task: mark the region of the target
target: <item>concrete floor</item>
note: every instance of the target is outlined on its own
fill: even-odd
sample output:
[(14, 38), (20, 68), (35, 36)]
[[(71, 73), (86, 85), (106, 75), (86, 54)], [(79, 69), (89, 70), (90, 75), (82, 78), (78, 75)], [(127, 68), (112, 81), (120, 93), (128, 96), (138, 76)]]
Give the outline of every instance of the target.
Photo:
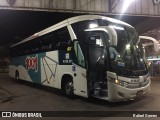
[[(79, 97), (75, 97), (74, 99), (70, 99), (63, 95), (57, 90), (53, 89), (49, 89), (45, 87), (39, 87), (41, 86), (31, 84), (27, 82), (19, 82), (9, 77), (8, 74), (0, 74), (0, 111), (112, 111), (160, 111), (160, 80), (152, 80), (151, 90), (150, 93), (143, 97), (138, 99), (139, 100), (125, 102), (111, 103), (104, 101), (93, 99), (87, 99)], [(114, 116), (112, 117), (93, 117), (95, 118), (87, 117), (77, 117), (76, 119), (83, 119), (89, 120), (87, 119), (96, 120), (106, 120), (104, 119), (110, 120), (114, 119), (115, 120), (121, 120), (121, 119), (125, 120), (129, 119), (126, 117), (117, 117), (113, 118)], [(54, 118), (55, 119), (66, 119), (68, 118), (59, 117)], [(71, 120), (75, 120), (75, 118), (71, 117), (67, 119)], [(140, 119), (150, 120), (151, 118), (142, 118)], [(53, 119), (51, 118), (44, 118), (46, 119), (45, 120), (49, 119)], [(136, 118), (129, 118), (130, 120), (134, 119)], [(156, 120), (156, 118), (152, 118), (152, 119)], [(115, 112), (115, 116), (117, 113)], [(19, 118), (15, 118), (16, 120)], [(159, 119), (158, 117), (157, 120)]]

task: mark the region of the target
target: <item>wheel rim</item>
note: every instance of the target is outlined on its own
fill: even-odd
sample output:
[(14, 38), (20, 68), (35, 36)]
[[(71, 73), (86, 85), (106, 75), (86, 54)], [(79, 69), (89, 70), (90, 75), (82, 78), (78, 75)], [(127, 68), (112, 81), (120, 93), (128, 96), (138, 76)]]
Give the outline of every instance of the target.
[(73, 94), (73, 83), (72, 82), (68, 82), (67, 84), (66, 82), (65, 91), (68, 96), (69, 95)]

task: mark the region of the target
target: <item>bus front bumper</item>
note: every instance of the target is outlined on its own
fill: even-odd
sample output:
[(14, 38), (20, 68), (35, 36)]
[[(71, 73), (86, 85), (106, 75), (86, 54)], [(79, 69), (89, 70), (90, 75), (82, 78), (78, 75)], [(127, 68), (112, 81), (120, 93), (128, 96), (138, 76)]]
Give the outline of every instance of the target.
[(136, 88), (132, 89), (128, 88), (118, 85), (117, 85), (113, 83), (110, 84), (112, 84), (111, 86), (112, 91), (113, 92), (109, 93), (109, 101), (114, 102), (120, 101), (133, 100), (136, 98), (137, 98), (146, 94), (150, 91), (150, 87), (151, 81), (149, 81), (149, 82), (146, 86), (138, 88)]

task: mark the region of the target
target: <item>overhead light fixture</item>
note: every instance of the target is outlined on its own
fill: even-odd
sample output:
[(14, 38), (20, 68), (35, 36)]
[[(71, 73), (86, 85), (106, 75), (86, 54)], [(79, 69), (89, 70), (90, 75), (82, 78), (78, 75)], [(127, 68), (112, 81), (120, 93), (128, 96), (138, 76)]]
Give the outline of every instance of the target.
[(120, 13), (124, 13), (128, 8), (133, 1), (136, 1), (134, 0), (123, 0), (122, 12)]

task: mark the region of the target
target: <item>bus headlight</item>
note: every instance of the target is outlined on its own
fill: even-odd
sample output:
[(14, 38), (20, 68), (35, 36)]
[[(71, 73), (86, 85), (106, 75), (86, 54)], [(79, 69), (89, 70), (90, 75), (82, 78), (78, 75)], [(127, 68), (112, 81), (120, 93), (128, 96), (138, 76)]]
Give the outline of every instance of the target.
[(120, 80), (117, 80), (116, 78), (115, 83), (116, 84), (120, 85)]
[(114, 82), (115, 84), (126, 87), (128, 84), (127, 82), (120, 80), (116, 79)]

